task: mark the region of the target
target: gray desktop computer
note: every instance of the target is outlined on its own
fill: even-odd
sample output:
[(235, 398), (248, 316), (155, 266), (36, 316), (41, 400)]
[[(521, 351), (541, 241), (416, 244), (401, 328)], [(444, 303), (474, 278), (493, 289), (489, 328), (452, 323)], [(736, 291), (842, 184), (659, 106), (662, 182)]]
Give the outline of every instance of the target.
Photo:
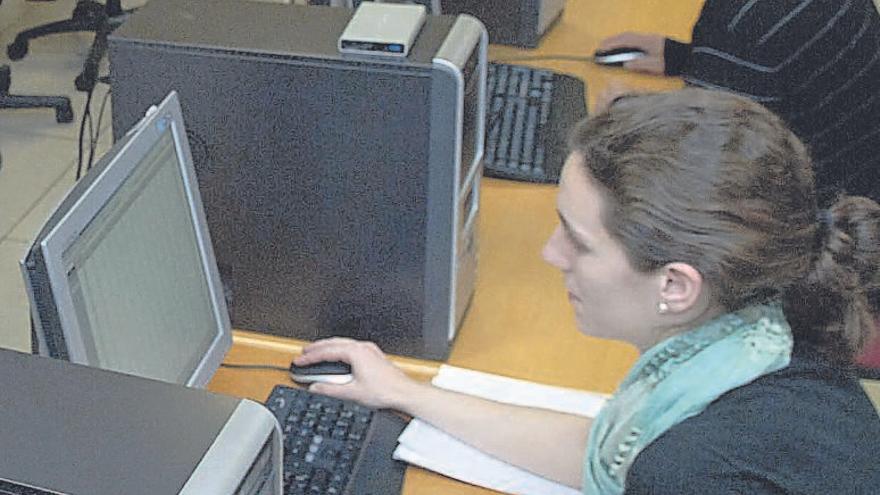
[(476, 274), (479, 191), (484, 129), (487, 36), (480, 22), (469, 16), (428, 16), (406, 57), (339, 53), (338, 42), (354, 12), (343, 8), (294, 6), (226, 0), (153, 0), (133, 14), (109, 39), (110, 76), (113, 89), (113, 129), (117, 138), (139, 119), (144, 109), (173, 89), (179, 93), (198, 181), (233, 327), (310, 340), (335, 335), (374, 340), (388, 352), (426, 358), (445, 359), (473, 294)]
[(0, 348), (0, 374), (3, 378), (0, 437), (3, 453), (0, 457), (0, 494), (18, 495), (282, 495), (281, 461), (282, 451), (281, 431), (273, 415), (261, 405), (192, 388), (13, 351)]

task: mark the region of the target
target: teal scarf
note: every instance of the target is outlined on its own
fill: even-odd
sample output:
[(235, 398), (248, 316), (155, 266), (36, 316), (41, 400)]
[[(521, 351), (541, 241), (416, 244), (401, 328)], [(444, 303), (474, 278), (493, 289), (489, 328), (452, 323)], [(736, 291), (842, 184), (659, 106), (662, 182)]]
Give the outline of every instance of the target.
[(700, 327), (658, 343), (639, 358), (617, 391), (592, 424), (585, 459), (583, 492), (587, 495), (610, 495), (623, 493), (628, 470), (633, 461), (641, 451), (670, 428), (688, 418), (697, 415), (722, 394), (788, 365), (793, 342), (790, 328), (779, 304), (755, 305), (721, 316)]

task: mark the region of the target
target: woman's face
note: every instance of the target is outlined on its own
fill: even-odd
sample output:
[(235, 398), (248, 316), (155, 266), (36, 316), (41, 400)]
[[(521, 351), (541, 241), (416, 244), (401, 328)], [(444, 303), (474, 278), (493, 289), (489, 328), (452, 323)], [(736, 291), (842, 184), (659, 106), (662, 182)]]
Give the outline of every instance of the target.
[(579, 156), (573, 153), (568, 159), (561, 174), (557, 203), (560, 224), (548, 240), (543, 250), (545, 260), (562, 271), (580, 331), (591, 336), (627, 341), (644, 350), (656, 342), (656, 333), (653, 329), (657, 320), (657, 308), (663, 284), (663, 275), (636, 272), (631, 266), (620, 243), (611, 237), (602, 224), (602, 197)]

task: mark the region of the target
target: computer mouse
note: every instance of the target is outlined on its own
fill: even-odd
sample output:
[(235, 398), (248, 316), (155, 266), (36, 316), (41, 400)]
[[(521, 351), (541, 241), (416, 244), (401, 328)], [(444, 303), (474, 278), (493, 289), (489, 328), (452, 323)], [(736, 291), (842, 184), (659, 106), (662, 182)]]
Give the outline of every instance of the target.
[(645, 56), (645, 52), (641, 49), (630, 47), (620, 47), (602, 51), (598, 50), (594, 53), (593, 60), (596, 64), (611, 66), (622, 66), (624, 63), (641, 58)]
[(323, 383), (344, 384), (350, 382), (353, 378), (350, 365), (340, 361), (327, 361), (304, 366), (299, 366), (292, 363), (290, 367), (290, 375), (294, 382), (301, 384), (309, 384), (317, 382)]

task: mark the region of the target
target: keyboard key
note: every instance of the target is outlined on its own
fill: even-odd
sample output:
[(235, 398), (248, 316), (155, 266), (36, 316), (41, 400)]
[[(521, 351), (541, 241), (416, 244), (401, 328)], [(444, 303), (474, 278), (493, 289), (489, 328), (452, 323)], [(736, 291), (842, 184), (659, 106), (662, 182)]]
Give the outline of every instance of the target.
[(526, 131), (523, 146), (522, 162), (525, 169), (530, 169), (533, 165), (534, 153), (535, 151), (534, 146), (535, 136), (538, 119), (538, 108), (534, 106), (530, 106), (528, 110), (528, 119), (526, 123)]
[(509, 167), (516, 168), (519, 166), (522, 147), (523, 134), (525, 129), (526, 117), (527, 112), (526, 105), (526, 100), (523, 98), (518, 101), (515, 110), (515, 118), (512, 133), (513, 137), (509, 154)]
[(508, 157), (514, 117), (515, 105), (509, 104), (505, 107), (501, 124), (501, 133), (499, 141), (499, 145), (496, 151), (495, 156), (496, 163), (500, 161), (505, 162)]

